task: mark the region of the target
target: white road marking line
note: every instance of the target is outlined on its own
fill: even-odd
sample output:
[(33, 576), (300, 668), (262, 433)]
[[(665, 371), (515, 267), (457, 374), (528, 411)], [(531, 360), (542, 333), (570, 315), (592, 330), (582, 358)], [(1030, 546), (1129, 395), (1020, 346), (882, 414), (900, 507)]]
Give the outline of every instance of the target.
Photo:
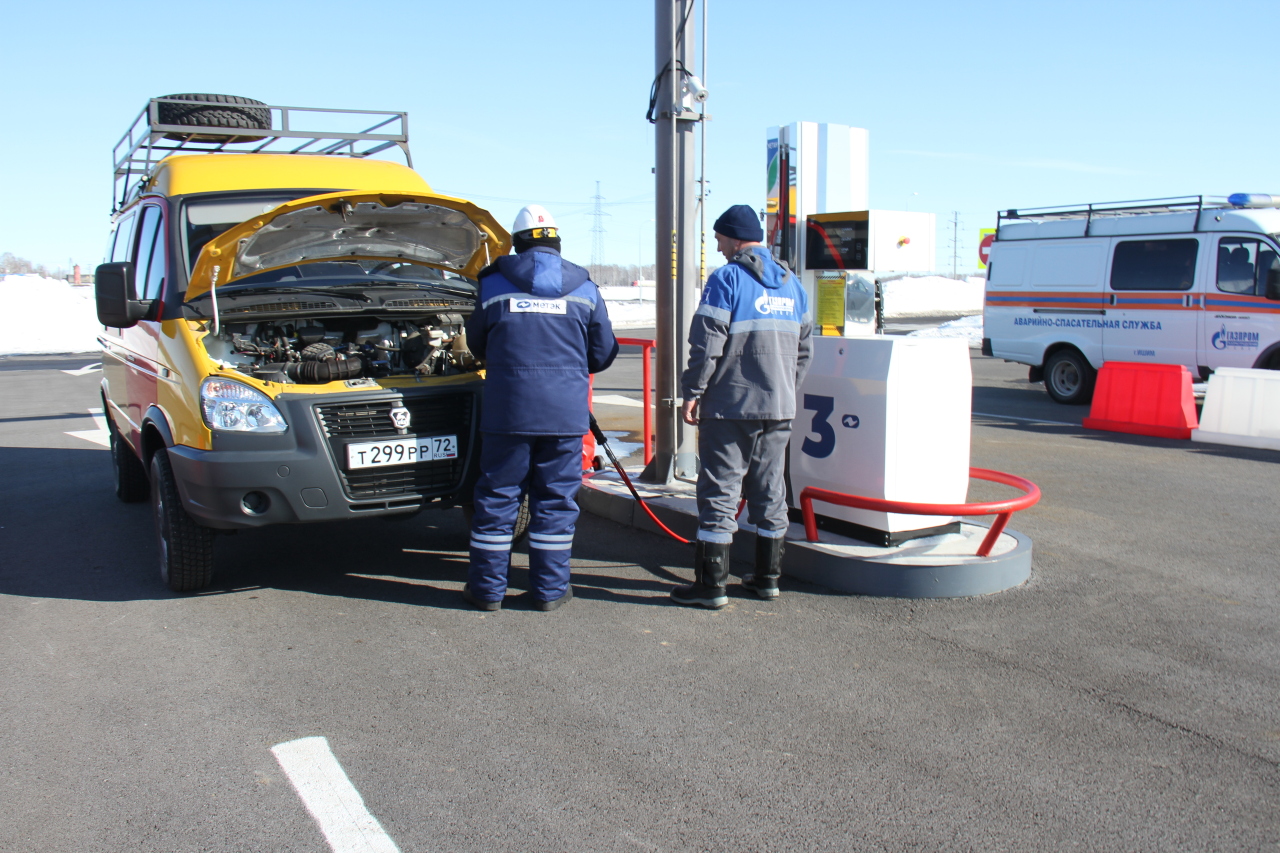
[(97, 428), (92, 430), (70, 431), (65, 434), (82, 439), (109, 448), (110, 443), (106, 420), (102, 408), (89, 408), (88, 412), (93, 419)]
[(639, 400), (619, 395), (593, 395), (592, 401), (594, 404), (632, 407), (643, 408), (644, 404)]
[(100, 362), (98, 363), (91, 364), (75, 370), (62, 370), (63, 373), (73, 376), (82, 376), (93, 372), (100, 371), (102, 366)]
[(313, 736), (275, 745), (271, 750), (309, 812), (318, 825), (334, 853), (399, 853), (399, 849), (366, 807), (360, 795), (333, 754), (325, 737)]
[(1034, 418), (1028, 418), (977, 412), (972, 412), (973, 416), (985, 417), (1023, 422), (1036, 424), (1057, 425), (1081, 428), (1081, 424), (1068, 422), (1063, 422)]

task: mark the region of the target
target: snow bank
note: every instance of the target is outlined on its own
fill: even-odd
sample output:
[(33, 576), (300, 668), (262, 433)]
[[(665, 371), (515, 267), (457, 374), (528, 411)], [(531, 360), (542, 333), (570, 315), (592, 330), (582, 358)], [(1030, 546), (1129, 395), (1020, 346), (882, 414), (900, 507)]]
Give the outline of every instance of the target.
[(98, 352), (97, 335), (102, 328), (97, 320), (92, 286), (75, 286), (65, 281), (31, 274), (0, 276), (0, 355)]
[(938, 276), (906, 277), (882, 283), (882, 287), (886, 318), (944, 316), (952, 316), (964, 314), (982, 314), (985, 278), (976, 276), (960, 281)]
[(936, 327), (909, 332), (909, 336), (953, 338), (957, 337), (966, 339), (970, 347), (980, 347), (983, 329), (983, 319), (981, 315), (972, 315), (943, 323)]

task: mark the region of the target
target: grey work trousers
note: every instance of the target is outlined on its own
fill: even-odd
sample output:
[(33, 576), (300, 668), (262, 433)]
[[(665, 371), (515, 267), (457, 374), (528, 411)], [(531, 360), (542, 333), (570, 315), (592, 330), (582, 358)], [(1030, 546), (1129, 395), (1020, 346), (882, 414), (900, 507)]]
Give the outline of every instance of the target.
[(768, 538), (782, 538), (789, 526), (785, 493), (785, 455), (791, 432), (791, 420), (750, 420), (704, 419), (699, 424), (698, 444), (701, 468), (697, 481), (696, 494), (699, 517), (698, 540), (715, 543), (731, 543), (738, 526), (736, 516), (740, 499), (747, 500), (747, 520), (757, 528), (758, 535)]

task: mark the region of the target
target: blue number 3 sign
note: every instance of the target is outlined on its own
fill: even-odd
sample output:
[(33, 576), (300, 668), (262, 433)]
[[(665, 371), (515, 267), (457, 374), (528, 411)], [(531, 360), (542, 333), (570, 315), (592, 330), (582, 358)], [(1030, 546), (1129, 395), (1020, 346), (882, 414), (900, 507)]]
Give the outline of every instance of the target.
[(836, 435), (833, 426), (827, 421), (834, 410), (834, 397), (804, 394), (804, 409), (815, 412), (810, 427), (810, 432), (819, 438), (806, 437), (802, 445), (802, 451), (807, 455), (820, 459), (830, 456), (835, 449)]

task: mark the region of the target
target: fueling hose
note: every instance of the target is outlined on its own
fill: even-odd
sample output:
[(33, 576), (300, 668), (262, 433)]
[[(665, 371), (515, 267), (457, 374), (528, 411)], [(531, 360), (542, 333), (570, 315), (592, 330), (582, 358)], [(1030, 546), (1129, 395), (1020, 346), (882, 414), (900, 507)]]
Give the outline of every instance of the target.
[[(653, 522), (670, 537), (684, 544), (694, 544), (692, 541), (678, 535), (665, 525), (648, 506), (639, 494), (619, 461), (608, 444), (608, 440), (599, 426), (593, 414), (589, 412), (590, 426), (591, 431), (598, 445), (604, 448), (605, 452), (633, 497)], [(739, 517), (746, 501), (740, 501), (737, 513)]]

